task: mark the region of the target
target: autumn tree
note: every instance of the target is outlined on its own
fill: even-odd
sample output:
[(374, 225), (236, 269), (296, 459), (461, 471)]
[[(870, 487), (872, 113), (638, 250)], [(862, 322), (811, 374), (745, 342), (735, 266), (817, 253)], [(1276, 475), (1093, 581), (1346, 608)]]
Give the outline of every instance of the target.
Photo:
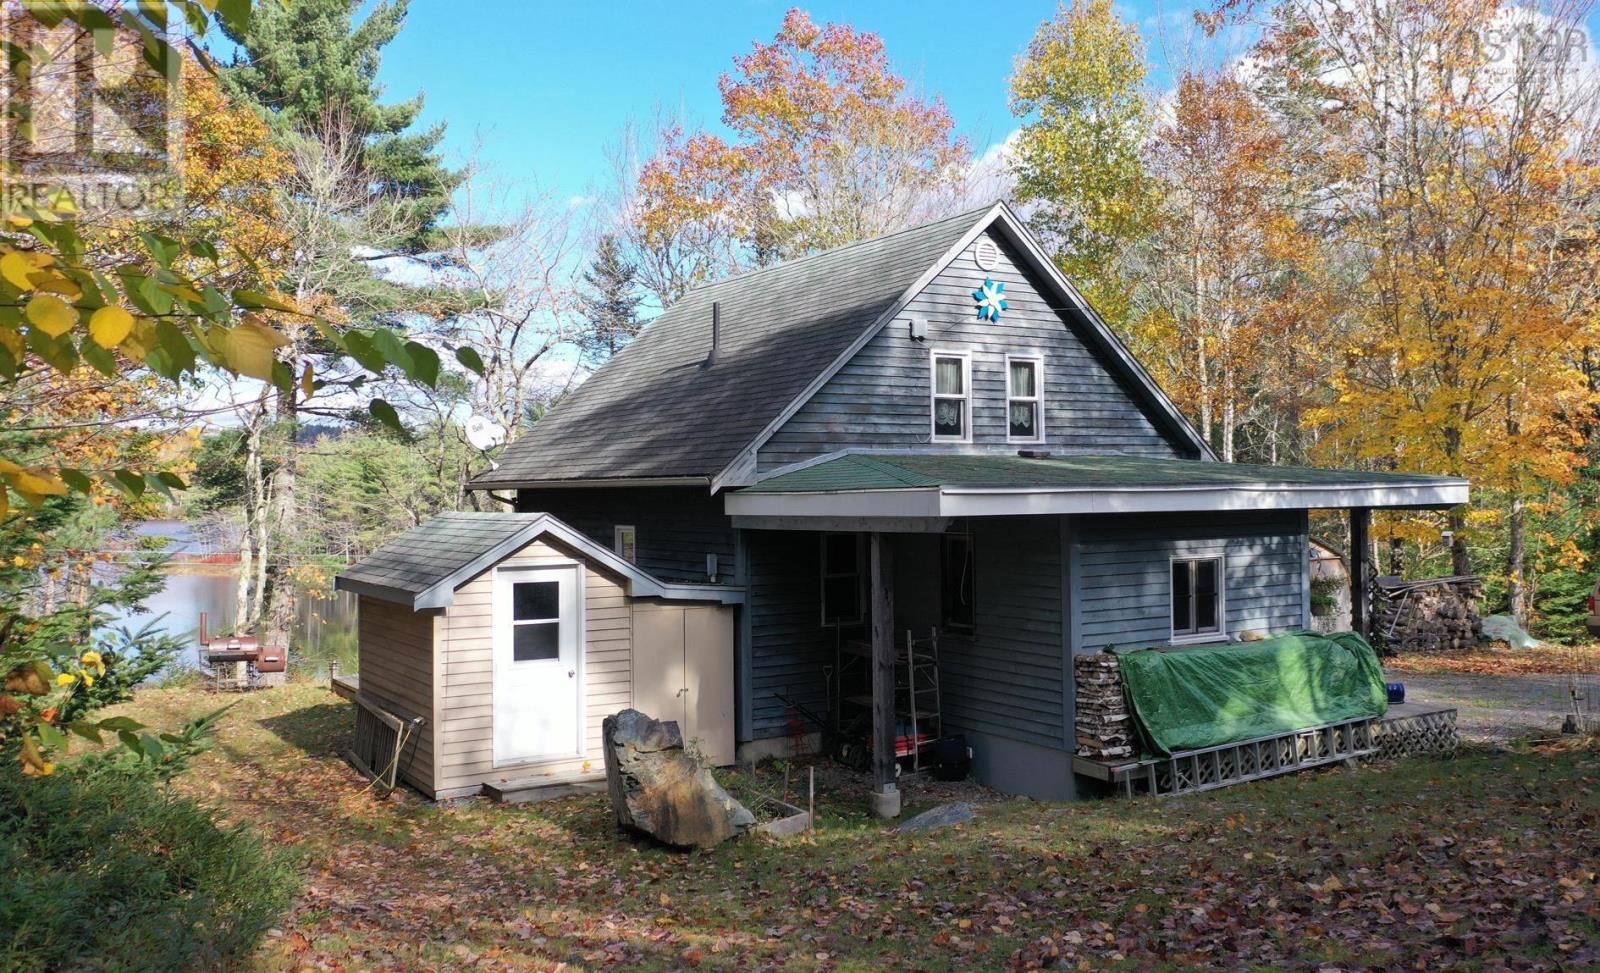
[[(881, 37), (843, 24), (817, 25), (806, 12), (792, 8), (771, 43), (757, 42), (719, 81), (724, 123), (733, 137), (666, 127), (659, 153), (641, 167), (634, 219), (649, 252), (673, 242), (690, 271), (673, 273), (658, 296), (668, 304), (689, 286), (735, 264), (756, 265), (848, 243), (926, 221), (955, 205), (970, 156), (967, 140), (955, 136), (953, 120), (941, 101), (919, 98), (893, 69)], [(650, 265), (648, 251), (638, 262)]]
[(1142, 147), (1152, 124), (1144, 46), (1135, 27), (1121, 19), (1110, 0), (1075, 0), (1039, 26), (1011, 81), (1011, 109), (1023, 122), (1014, 149), (1015, 198), (1030, 209), (1030, 225), (1049, 244), (1062, 271), (1083, 289), (1093, 304), (1114, 323), (1122, 323), (1128, 311), (1131, 287), (1122, 263), (1132, 247), (1149, 232), (1160, 189), (1146, 171)]

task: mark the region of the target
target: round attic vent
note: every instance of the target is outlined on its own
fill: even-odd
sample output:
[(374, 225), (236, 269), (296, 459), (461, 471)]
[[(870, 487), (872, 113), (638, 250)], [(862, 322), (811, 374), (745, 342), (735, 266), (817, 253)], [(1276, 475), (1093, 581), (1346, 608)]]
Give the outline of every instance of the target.
[(992, 271), (998, 264), (1000, 254), (997, 245), (991, 240), (985, 239), (978, 242), (974, 250), (974, 260), (978, 267), (985, 271)]

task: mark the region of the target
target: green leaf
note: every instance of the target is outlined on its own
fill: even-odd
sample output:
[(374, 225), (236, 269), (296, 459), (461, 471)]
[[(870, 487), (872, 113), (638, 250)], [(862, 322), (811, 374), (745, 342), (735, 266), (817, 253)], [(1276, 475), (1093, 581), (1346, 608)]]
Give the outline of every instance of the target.
[(400, 368), (408, 377), (415, 378), (413, 372), (414, 366), (409, 355), (395, 333), (385, 328), (375, 328), (369, 333), (374, 349), (388, 362)]
[(188, 489), (186, 482), (178, 475), (169, 471), (163, 471), (156, 474), (159, 479), (170, 488), (176, 490), (184, 490)]
[(81, 471), (73, 469), (62, 469), (57, 471), (59, 476), (72, 489), (77, 492), (86, 494), (90, 492), (92, 485), (91, 479)]
[(460, 346), (455, 351), (455, 357), (458, 362), (481, 377), (485, 372), (485, 366), (480, 356), (476, 350), (468, 346)]
[(117, 733), (118, 738), (123, 745), (135, 754), (142, 756), (143, 752), (139, 737), (134, 733), (128, 730), (118, 730)]
[(42, 360), (63, 374), (69, 373), (75, 369), (79, 363), (77, 352), (71, 341), (60, 338), (53, 338), (40, 329), (30, 329), (27, 338), (27, 344)]
[(98, 744), (102, 744), (104, 740), (102, 735), (94, 724), (83, 721), (74, 721), (66, 724), (67, 729), (79, 736)]
[(409, 438), (409, 433), (401, 422), (397, 413), (393, 406), (381, 398), (374, 398), (369, 405), (369, 412), (382, 423), (405, 437)]
[(140, 238), (151, 255), (161, 267), (170, 269), (173, 261), (182, 253), (182, 247), (179, 242), (163, 235), (152, 232), (140, 233)]
[(102, 730), (117, 732), (123, 732), (144, 729), (145, 725), (128, 717), (122, 716), (117, 716), (100, 720), (97, 725)]
[(166, 483), (161, 480), (157, 474), (146, 474), (143, 478), (145, 484), (147, 488), (152, 488), (170, 500), (176, 499), (173, 493)]
[(153, 762), (159, 762), (164, 755), (165, 749), (158, 739), (152, 734), (141, 734), (139, 740), (143, 755)]
[(41, 743), (49, 748), (63, 750), (67, 748), (69, 741), (67, 734), (55, 726), (42, 722), (37, 724), (36, 731)]
[(369, 371), (381, 375), (384, 371), (387, 363), (381, 353), (375, 348), (369, 335), (357, 330), (344, 335), (345, 349), (350, 356)]
[(282, 311), (297, 314), (303, 313), (299, 308), (289, 303), (263, 292), (247, 289), (237, 289), (232, 292), (232, 297), (235, 304), (242, 307), (257, 309), (263, 308)]
[(219, 0), (217, 7), (217, 16), (228, 31), (236, 36), (248, 33), (251, 21), (252, 11), (251, 0)]
[(114, 354), (91, 339), (86, 338), (80, 343), (79, 351), (82, 359), (103, 375), (109, 378), (115, 378), (118, 374), (118, 365)]
[(112, 474), (116, 482), (131, 496), (136, 498), (144, 494), (146, 487), (144, 478), (130, 470), (118, 469)]
[(437, 386), (440, 370), (440, 360), (438, 355), (433, 349), (414, 341), (407, 341), (404, 347), (413, 364), (411, 374), (412, 378), (432, 388)]

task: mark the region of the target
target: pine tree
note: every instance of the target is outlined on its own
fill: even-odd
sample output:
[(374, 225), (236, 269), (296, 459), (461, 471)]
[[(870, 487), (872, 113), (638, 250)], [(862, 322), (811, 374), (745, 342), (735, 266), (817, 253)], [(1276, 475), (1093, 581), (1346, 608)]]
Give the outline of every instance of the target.
[(417, 228), (406, 249), (416, 252), (427, 248), (429, 232), (449, 207), (451, 194), (462, 177), (445, 166), (438, 148), (446, 129), (443, 124), (412, 131), (424, 104), (422, 95), (394, 104), (380, 104), (382, 89), (376, 80), (383, 51), (404, 25), (410, 0), (382, 0), (357, 24), (354, 20), (359, 0), (297, 0), (258, 5), (247, 31), (227, 34), (241, 49), (224, 75), (234, 92), (258, 107), (282, 134), (317, 132), (331, 125), (344, 126), (361, 148), (363, 170), (372, 177), (372, 196), (402, 200), (410, 211), (406, 223)]
[(637, 285), (637, 268), (623, 256), (620, 242), (615, 235), (608, 234), (600, 238), (593, 261), (583, 275), (587, 288), (580, 299), (585, 325), (578, 343), (585, 360), (596, 364), (603, 363), (630, 341), (642, 326), (638, 316), (640, 301)]

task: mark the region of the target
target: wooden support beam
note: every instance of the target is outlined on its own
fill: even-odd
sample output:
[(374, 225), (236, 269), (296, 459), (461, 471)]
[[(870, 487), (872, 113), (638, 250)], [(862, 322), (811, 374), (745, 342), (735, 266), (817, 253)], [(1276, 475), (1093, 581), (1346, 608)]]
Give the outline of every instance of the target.
[(1350, 526), (1349, 579), (1351, 590), (1351, 625), (1354, 632), (1366, 636), (1370, 611), (1368, 603), (1369, 591), (1367, 579), (1370, 544), (1370, 529), (1371, 509), (1364, 507), (1356, 507), (1349, 510)]
[(873, 812), (883, 818), (893, 818), (899, 815), (900, 799), (895, 782), (895, 743), (896, 727), (895, 704), (895, 667), (897, 654), (894, 639), (894, 619), (892, 541), (881, 532), (870, 532), (870, 599), (872, 670), (872, 755), (873, 787), (871, 802)]

